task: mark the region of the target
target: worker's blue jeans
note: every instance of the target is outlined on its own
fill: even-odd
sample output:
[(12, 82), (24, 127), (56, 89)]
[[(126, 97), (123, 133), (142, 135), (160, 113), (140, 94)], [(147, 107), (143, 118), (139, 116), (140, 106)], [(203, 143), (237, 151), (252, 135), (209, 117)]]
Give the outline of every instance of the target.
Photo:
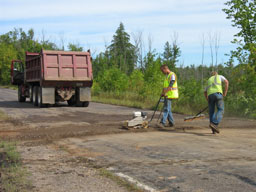
[(163, 119), (162, 117), (161, 123), (165, 125), (167, 118), (169, 122), (169, 123), (174, 125), (174, 120), (172, 115), (171, 106), (171, 99), (165, 99), (164, 102), (163, 115)]
[[(220, 93), (214, 93), (210, 95), (209, 94), (208, 98), (209, 114), (210, 122), (216, 125), (218, 125), (221, 121), (223, 117), (224, 111), (224, 106), (223, 95)], [(216, 113), (215, 111), (215, 106), (217, 109)]]

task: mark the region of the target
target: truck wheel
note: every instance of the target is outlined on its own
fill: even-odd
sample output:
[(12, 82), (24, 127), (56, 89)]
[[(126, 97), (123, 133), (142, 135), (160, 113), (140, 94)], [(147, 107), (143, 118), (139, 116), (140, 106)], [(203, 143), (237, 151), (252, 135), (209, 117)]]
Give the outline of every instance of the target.
[(83, 102), (83, 107), (88, 107), (89, 105), (89, 101), (85, 101), (87, 102)]
[(31, 103), (33, 103), (33, 86), (30, 86), (29, 89), (29, 98)]
[(83, 102), (80, 101), (80, 95), (79, 88), (76, 89), (75, 98), (75, 103), (76, 107), (83, 107)]
[(75, 105), (75, 100), (73, 95), (69, 100), (67, 100), (68, 105), (71, 106)]
[(89, 101), (85, 101), (87, 102), (76, 102), (76, 107), (88, 107), (89, 105)]
[(77, 89), (76, 92), (75, 99), (76, 97), (75, 101), (76, 107), (88, 107), (89, 105), (89, 101), (85, 101), (84, 103), (84, 101), (80, 101), (80, 96), (79, 89)]
[(33, 87), (33, 93), (32, 91), (33, 95), (33, 102), (34, 106), (37, 106), (38, 104), (38, 87), (36, 86)]
[(42, 91), (41, 87), (38, 87), (37, 99), (38, 103), (38, 107), (41, 108), (42, 106)]
[(21, 84), (18, 88), (18, 101), (21, 102), (25, 102), (26, 101), (26, 97), (22, 96), (22, 87)]
[(83, 102), (77, 101), (76, 102), (76, 107), (83, 107)]

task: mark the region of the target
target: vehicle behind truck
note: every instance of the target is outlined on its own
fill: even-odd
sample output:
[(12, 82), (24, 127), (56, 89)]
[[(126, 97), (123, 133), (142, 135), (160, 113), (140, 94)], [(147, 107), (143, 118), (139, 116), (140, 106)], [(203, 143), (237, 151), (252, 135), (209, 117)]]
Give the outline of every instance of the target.
[(13, 60), (11, 64), (11, 81), (13, 85), (18, 85), (18, 102), (25, 102), (27, 98), (36, 106), (41, 107), (55, 104), (57, 102), (62, 101), (67, 101), (68, 105), (72, 106), (73, 105), (86, 108), (91, 100), (91, 89), (93, 81), (91, 57), (90, 51), (86, 52), (57, 51), (41, 50), (41, 53), (34, 53), (26, 52), (25, 64), (18, 60)]

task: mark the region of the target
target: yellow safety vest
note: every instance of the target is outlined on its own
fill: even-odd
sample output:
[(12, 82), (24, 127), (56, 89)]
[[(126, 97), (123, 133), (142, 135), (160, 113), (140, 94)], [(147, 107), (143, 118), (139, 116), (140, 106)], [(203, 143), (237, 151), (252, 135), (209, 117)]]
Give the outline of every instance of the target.
[(170, 90), (166, 93), (166, 97), (169, 99), (177, 99), (179, 95), (178, 96), (178, 91), (177, 78), (175, 73), (174, 72), (170, 72), (172, 73), (169, 73), (167, 77), (165, 78), (164, 83), (164, 89), (167, 89), (169, 87), (171, 79), (171, 77), (174, 73), (175, 77), (175, 81), (171, 89), (172, 90)]
[(218, 93), (218, 92), (222, 94), (223, 93), (222, 88), (222, 84), (221, 79), (219, 75), (217, 75), (210, 77), (208, 80), (208, 86), (206, 87), (207, 93), (208, 96), (214, 93)]

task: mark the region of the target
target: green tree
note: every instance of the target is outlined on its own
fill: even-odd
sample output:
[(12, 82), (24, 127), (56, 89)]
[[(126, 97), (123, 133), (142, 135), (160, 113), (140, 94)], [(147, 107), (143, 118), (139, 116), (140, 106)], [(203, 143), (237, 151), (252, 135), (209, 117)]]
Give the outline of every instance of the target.
[(239, 31), (235, 36), (234, 40), (232, 42), (239, 45), (236, 51), (232, 51), (231, 53), (232, 55), (231, 60), (233, 57), (237, 58), (240, 63), (250, 62), (254, 64), (256, 63), (254, 62), (256, 61), (250, 60), (250, 54), (254, 54), (253, 50), (256, 46), (256, 1), (254, 0), (231, 0), (224, 3), (229, 7), (222, 10), (227, 14), (227, 19), (230, 19), (232, 23), (232, 26), (237, 28), (240, 30)]
[(129, 81), (128, 76), (124, 73), (122, 72), (118, 69), (114, 67), (104, 71), (100, 74), (99, 75), (98, 81), (97, 81), (102, 90), (107, 92), (112, 91), (116, 93), (124, 92), (127, 89)]
[(78, 44), (69, 43), (68, 46), (69, 51), (83, 51), (83, 47), (79, 47), (81, 46)]
[(123, 23), (120, 23), (120, 24), (114, 36), (110, 46), (109, 46), (107, 51), (108, 51), (110, 57), (111, 63), (111, 65), (116, 67), (120, 69), (123, 73), (129, 74), (133, 71), (135, 66), (136, 66), (137, 60), (136, 50), (135, 46), (130, 43), (130, 36), (129, 34), (125, 32), (125, 29)]
[(140, 69), (135, 69), (131, 74), (129, 78), (130, 78), (129, 85), (129, 89), (138, 93), (143, 89), (144, 83), (144, 75), (141, 71)]
[(105, 70), (108, 69), (108, 59), (106, 55), (104, 54), (106, 53), (101, 53), (97, 55), (95, 59), (94, 58), (92, 64), (93, 70), (93, 74), (94, 78), (97, 78), (100, 73)]
[(10, 72), (11, 62), (12, 60), (17, 58), (17, 52), (13, 45), (9, 44), (9, 45), (1, 43), (0, 46), (0, 82), (3, 84), (10, 84), (11, 79), (10, 78)]
[(145, 60), (144, 58), (147, 67), (144, 73), (144, 79), (146, 83), (145, 89), (147, 89), (143, 92), (148, 95), (156, 96), (160, 95), (163, 85), (164, 76), (160, 70), (160, 66), (162, 65), (162, 61), (160, 57), (157, 57), (155, 60), (156, 54), (149, 52), (145, 58)]
[(176, 64), (178, 61), (178, 56), (179, 58), (181, 53), (180, 49), (176, 43), (174, 41), (172, 45), (167, 41), (165, 44), (164, 49), (163, 58), (163, 62), (168, 65), (168, 66), (170, 69), (175, 71), (176, 65)]
[(0, 81), (5, 84), (10, 82), (10, 70), (11, 60), (16, 59), (21, 60), (24, 64), (25, 58), (25, 53), (26, 51), (31, 52), (40, 52), (42, 48), (50, 50), (54, 50), (58, 47), (53, 43), (47, 40), (48, 41), (42, 41), (41, 43), (34, 39), (34, 30), (32, 29), (28, 30), (28, 32), (24, 32), (22, 28), (16, 29), (15, 27), (15, 29), (4, 34), (0, 35)]
[(26, 51), (31, 52), (40, 52), (43, 47), (43, 49), (52, 50), (56, 50), (58, 49), (56, 45), (48, 40), (44, 40), (40, 42), (34, 39), (34, 30), (32, 29), (28, 30), (27, 34), (22, 28), (16, 29), (16, 28), (12, 31), (10, 31), (0, 36), (0, 44), (5, 43), (3, 44), (10, 45), (11, 45), (16, 49), (17, 53), (17, 59), (24, 61), (25, 59), (25, 53)]
[[(234, 93), (232, 98), (229, 102), (230, 104), (235, 103), (239, 106), (239, 110), (243, 111), (244, 114), (249, 116), (256, 117), (256, 103), (255, 99), (256, 91), (255, 84), (256, 86), (256, 0), (231, 0), (224, 3), (229, 7), (222, 10), (227, 14), (227, 19), (230, 19), (232, 23), (232, 26), (238, 28), (239, 32), (235, 36), (234, 40), (232, 42), (238, 45), (237, 49), (231, 52), (230, 62), (229, 60), (228, 66), (233, 66), (231, 65), (235, 57), (238, 61), (239, 65), (235, 67), (232, 71), (233, 76), (231, 84), (233, 83), (237, 85), (232, 91)], [(233, 108), (235, 109), (235, 105)]]

